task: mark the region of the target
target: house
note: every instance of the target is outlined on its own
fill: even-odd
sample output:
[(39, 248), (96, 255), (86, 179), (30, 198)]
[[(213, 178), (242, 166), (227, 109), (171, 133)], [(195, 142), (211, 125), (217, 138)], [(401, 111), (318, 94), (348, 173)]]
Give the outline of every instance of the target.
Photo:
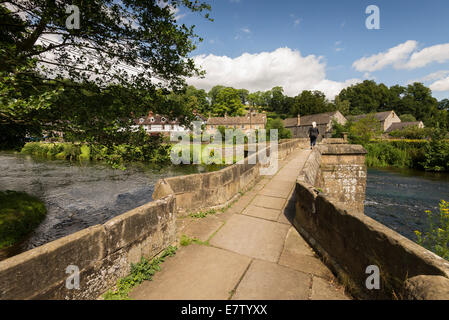
[[(396, 123), (400, 123), (401, 121), (398, 115), (392, 110), (393, 111), (380, 112), (371, 114), (380, 122), (381, 130), (385, 133), (389, 127), (393, 124)], [(363, 115), (351, 116), (352, 121), (357, 121), (361, 119), (365, 118), (370, 115), (368, 114), (361, 114)]]
[[(173, 120), (168, 119), (168, 117), (157, 114), (153, 114), (153, 112), (149, 111), (148, 115), (134, 120), (135, 125), (131, 126), (132, 129), (138, 129), (141, 125), (148, 134), (155, 133), (161, 133), (169, 136), (171, 132), (189, 132), (190, 128), (180, 124), (179, 120), (176, 118)], [(195, 121), (199, 121), (203, 124), (205, 124), (205, 118), (198, 114), (197, 113)]]
[(258, 113), (253, 111), (249, 111), (245, 116), (229, 117), (226, 115), (223, 117), (209, 117), (206, 122), (206, 131), (210, 133), (214, 132), (221, 126), (228, 128), (238, 129), (245, 133), (250, 130), (265, 129), (267, 120), (266, 115), (262, 113)]
[(407, 127), (411, 127), (415, 126), (419, 128), (424, 128), (424, 125), (422, 121), (417, 121), (413, 122), (397, 122), (392, 124), (385, 132), (388, 133), (398, 130), (402, 130)]
[(333, 120), (340, 124), (344, 125), (348, 120), (338, 111), (330, 112), (310, 115), (302, 116), (298, 115), (297, 117), (293, 118), (288, 118), (283, 121), (284, 127), (292, 132), (292, 137), (299, 138), (307, 138), (309, 129), (312, 125), (313, 122), (316, 122), (321, 137), (329, 138), (332, 134), (332, 126)]

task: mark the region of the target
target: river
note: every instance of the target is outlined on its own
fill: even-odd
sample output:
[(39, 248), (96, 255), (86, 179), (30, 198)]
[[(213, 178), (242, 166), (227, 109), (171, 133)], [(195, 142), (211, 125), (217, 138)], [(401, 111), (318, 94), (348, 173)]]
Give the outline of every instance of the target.
[(88, 162), (83, 164), (60, 160), (46, 160), (10, 152), (0, 152), (0, 190), (10, 190), (23, 191), (36, 196), (46, 203), (47, 216), (34, 232), (21, 243), (7, 250), (0, 251), (0, 260), (41, 245), (91, 226), (104, 223), (113, 217), (151, 201), (155, 184), (159, 178), (218, 170), (220, 166), (203, 166), (199, 165), (183, 166), (168, 165), (164, 166), (138, 163), (128, 164), (126, 171), (114, 169), (104, 163), (96, 162)]
[(415, 230), (423, 231), (427, 231), (427, 217), (426, 210), (430, 210), (434, 213), (439, 213), (439, 200), (449, 200), (449, 173), (433, 173), (407, 169), (370, 169), (368, 171), (365, 206), (365, 214), (403, 235), (411, 240), (416, 241)]

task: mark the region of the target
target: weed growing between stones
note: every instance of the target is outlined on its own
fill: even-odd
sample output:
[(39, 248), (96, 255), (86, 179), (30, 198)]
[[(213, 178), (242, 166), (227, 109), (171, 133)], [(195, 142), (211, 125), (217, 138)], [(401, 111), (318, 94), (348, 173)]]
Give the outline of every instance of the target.
[(131, 264), (131, 270), (129, 275), (117, 281), (117, 289), (114, 291), (110, 290), (106, 292), (103, 296), (104, 300), (128, 300), (130, 299), (128, 295), (131, 289), (140, 284), (146, 280), (152, 280), (152, 277), (156, 272), (161, 270), (160, 264), (165, 261), (165, 258), (170, 257), (176, 254), (177, 247), (169, 246), (160, 256), (150, 261), (146, 258), (142, 257), (140, 262), (136, 264)]
[(193, 243), (195, 244), (202, 245), (209, 245), (208, 241), (202, 241), (196, 238), (191, 238), (186, 235), (182, 235), (180, 241), (180, 245), (183, 246), (187, 246)]

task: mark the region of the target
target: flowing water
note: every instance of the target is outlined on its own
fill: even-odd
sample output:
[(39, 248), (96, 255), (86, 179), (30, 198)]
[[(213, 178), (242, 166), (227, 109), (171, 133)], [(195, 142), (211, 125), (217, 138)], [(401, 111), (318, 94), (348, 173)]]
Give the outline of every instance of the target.
[(127, 171), (116, 170), (103, 163), (90, 162), (81, 164), (64, 161), (39, 159), (15, 153), (0, 152), (0, 190), (8, 190), (23, 191), (36, 196), (46, 203), (47, 215), (45, 219), (34, 232), (21, 243), (0, 253), (0, 260), (41, 245), (91, 226), (104, 223), (113, 217), (151, 201), (154, 187), (158, 179), (167, 177), (218, 170), (221, 166), (202, 166), (198, 165), (184, 166), (161, 166), (138, 163), (127, 165)]
[(449, 200), (449, 173), (432, 173), (406, 169), (368, 169), (368, 173), (365, 206), (365, 214), (403, 235), (411, 240), (416, 241), (415, 230), (423, 231), (427, 231), (427, 217), (426, 210), (430, 210), (434, 213), (439, 213), (439, 200)]

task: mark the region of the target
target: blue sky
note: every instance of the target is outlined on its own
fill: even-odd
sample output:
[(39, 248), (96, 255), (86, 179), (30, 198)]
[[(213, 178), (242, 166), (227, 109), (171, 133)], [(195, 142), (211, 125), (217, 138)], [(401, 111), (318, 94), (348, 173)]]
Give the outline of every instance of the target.
[[(207, 89), (217, 84), (245, 87), (251, 91), (268, 89), (276, 85), (282, 85), (288, 95), (295, 95), (304, 89), (324, 91), (331, 99), (343, 87), (369, 78), (389, 85), (398, 84), (405, 85), (412, 81), (422, 81), (433, 89), (434, 96), (440, 99), (449, 97), (449, 1), (445, 0), (373, 0), (369, 1), (359, 0), (268, 1), (264, 0), (209, 0), (212, 7), (211, 15), (214, 21), (210, 22), (195, 14), (178, 11), (178, 22), (196, 26), (195, 30), (204, 40), (192, 54), (207, 73), (206, 79), (191, 79), (190, 84)], [(369, 5), (377, 5), (380, 10), (380, 30), (368, 30), (364, 23), (369, 15), (364, 12)]]

